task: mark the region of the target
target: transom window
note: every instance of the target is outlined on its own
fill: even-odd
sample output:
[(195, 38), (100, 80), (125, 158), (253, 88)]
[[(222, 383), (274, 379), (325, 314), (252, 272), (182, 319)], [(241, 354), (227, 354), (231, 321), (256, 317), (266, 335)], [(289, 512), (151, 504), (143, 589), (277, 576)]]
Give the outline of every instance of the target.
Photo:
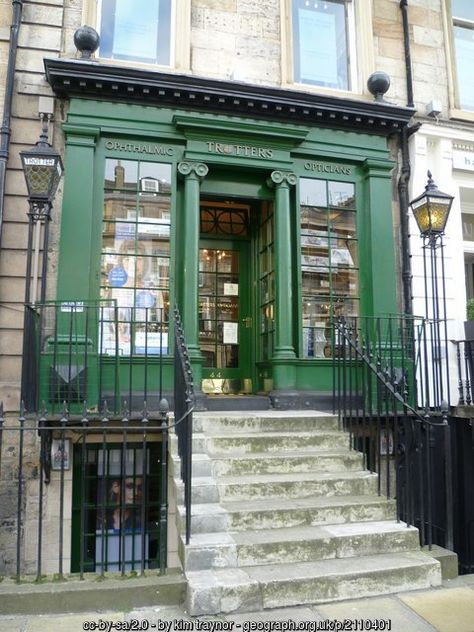
[(119, 331), (115, 331), (112, 315), (109, 321), (103, 314), (102, 353), (115, 353), (117, 341), (120, 355), (167, 353), (167, 329), (169, 302), (171, 184), (171, 166), (167, 164), (111, 159), (107, 159), (105, 171), (101, 271), (101, 298), (115, 300), (118, 308)]
[(332, 353), (331, 340), (332, 315), (357, 315), (359, 311), (357, 237), (356, 233), (355, 188), (352, 183), (300, 178), (301, 271), (302, 283), (303, 356), (316, 358), (331, 357)]
[(474, 83), (472, 80), (472, 65), (474, 61), (474, 3), (470, 0), (452, 0), (453, 30), (454, 34), (455, 54), (455, 60), (457, 79), (457, 83), (459, 102), (461, 108), (467, 110), (474, 110)]
[(293, 0), (292, 5), (293, 51), (294, 82), (348, 90), (352, 90), (350, 51), (354, 33), (353, 4), (350, 0)]
[(124, 0), (101, 0), (99, 13), (100, 19), (100, 57), (119, 60), (127, 60), (166, 66), (171, 66), (172, 15), (173, 5), (173, 0)]

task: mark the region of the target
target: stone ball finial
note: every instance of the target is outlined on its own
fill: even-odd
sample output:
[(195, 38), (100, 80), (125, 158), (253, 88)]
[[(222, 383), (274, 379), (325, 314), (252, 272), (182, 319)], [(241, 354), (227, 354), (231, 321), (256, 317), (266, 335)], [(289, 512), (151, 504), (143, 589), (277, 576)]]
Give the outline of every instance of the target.
[(89, 26), (84, 25), (75, 31), (74, 36), (74, 43), (77, 49), (81, 54), (81, 59), (90, 59), (92, 54), (99, 48), (100, 39), (99, 35), (95, 29)]
[(367, 86), (370, 93), (374, 96), (374, 100), (378, 102), (384, 102), (384, 95), (388, 90), (390, 86), (390, 77), (386, 72), (382, 71), (376, 71), (370, 75), (367, 82)]

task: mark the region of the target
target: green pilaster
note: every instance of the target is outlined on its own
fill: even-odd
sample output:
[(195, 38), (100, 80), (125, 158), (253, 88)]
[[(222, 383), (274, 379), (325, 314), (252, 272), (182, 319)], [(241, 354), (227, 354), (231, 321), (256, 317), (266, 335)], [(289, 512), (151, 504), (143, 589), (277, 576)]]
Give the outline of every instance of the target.
[(184, 202), (181, 211), (180, 224), (183, 236), (180, 244), (181, 258), (177, 265), (180, 270), (180, 307), (185, 337), (193, 368), (195, 385), (199, 388), (201, 383), (202, 359), (199, 344), (198, 314), (199, 310), (198, 291), (199, 259), (200, 181), (208, 174), (208, 167), (204, 163), (192, 162), (180, 162), (178, 166), (178, 171), (184, 178)]
[(275, 235), (274, 240), (275, 260), (275, 346), (273, 360), (274, 367), (273, 376), (275, 390), (291, 389), (295, 388), (295, 367), (287, 362), (295, 359), (294, 340), (292, 277), (291, 237), (290, 200), (290, 187), (295, 185), (297, 181), (296, 175), (290, 172), (280, 171), (272, 171), (271, 176), (271, 183), (275, 188)]
[(363, 282), (367, 291), (361, 297), (363, 302), (362, 312), (367, 315), (380, 315), (397, 312), (396, 274), (391, 199), (392, 176), (393, 162), (386, 160), (367, 159), (364, 163), (365, 180), (364, 184), (365, 202), (362, 218), (361, 263), (361, 273), (365, 278)]
[(91, 286), (91, 262), (96, 260), (95, 253), (91, 253), (94, 209), (93, 198), (93, 190), (96, 143), (99, 133), (99, 129), (81, 128), (65, 125), (63, 129), (66, 134), (65, 183), (62, 210), (60, 251), (59, 255), (57, 297), (59, 299), (85, 300), (90, 298)]

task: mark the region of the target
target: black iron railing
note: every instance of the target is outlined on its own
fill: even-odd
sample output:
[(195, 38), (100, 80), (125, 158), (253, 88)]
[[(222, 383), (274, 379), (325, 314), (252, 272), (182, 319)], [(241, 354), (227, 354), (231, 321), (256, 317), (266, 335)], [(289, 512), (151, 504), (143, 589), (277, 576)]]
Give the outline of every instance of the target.
[(175, 343), (174, 353), (175, 397), (174, 402), (175, 426), (178, 442), (178, 451), (181, 463), (181, 477), (184, 487), (184, 500), (186, 516), (185, 527), (186, 544), (189, 544), (191, 532), (191, 509), (192, 475), (192, 444), (194, 397), (193, 377), (188, 353), (185, 342), (184, 332), (178, 308), (175, 306), (174, 315)]
[(456, 355), (458, 391), (458, 406), (471, 406), (474, 402), (474, 340), (454, 340), (450, 341), (455, 345), (456, 351)]
[[(169, 404), (164, 396), (163, 357), (166, 326), (162, 320), (155, 321), (150, 335), (147, 310), (142, 315), (144, 320), (129, 322), (115, 318), (117, 307), (74, 302), (29, 308), (30, 330), (27, 335), (33, 342), (31, 363), (23, 374), (24, 389), (33, 388), (32, 406), (27, 412), (23, 403), (18, 419), (6, 422), (0, 404), (0, 576), (13, 575), (17, 581), (32, 574), (39, 582), (45, 574), (63, 578), (70, 573), (95, 573), (101, 576), (110, 572), (142, 574), (155, 568), (164, 574), (167, 564), (167, 528), (168, 512), (167, 487), (169, 431), (173, 428), (177, 435), (186, 506), (186, 538), (189, 543), (191, 514), (192, 427), (193, 395), (192, 374), (178, 310), (175, 310), (174, 403), (174, 424), (169, 424)], [(144, 324), (143, 337), (133, 337), (132, 355), (117, 356), (117, 342), (109, 364), (105, 355), (105, 327), (111, 323), (115, 326), (125, 323), (133, 329)], [(126, 389), (121, 388), (121, 370), (125, 370)], [(33, 413), (39, 401), (43, 402), (39, 412)], [(85, 396), (93, 394), (91, 403)]]
[(17, 423), (4, 424), (3, 409), (0, 405), (0, 486), (2, 501), (2, 553), (0, 561), (0, 575), (13, 575), (17, 581), (26, 576), (34, 576), (39, 582), (45, 574), (61, 579), (71, 573), (78, 573), (81, 578), (90, 571), (102, 576), (107, 572), (142, 574), (147, 570), (155, 569), (164, 574), (167, 564), (167, 479), (168, 457), (168, 404), (163, 398), (159, 410), (153, 413), (145, 407), (139, 415), (130, 413), (125, 406), (120, 417), (112, 417), (106, 407), (98, 414), (90, 414), (86, 402), (81, 415), (71, 414), (65, 403), (59, 419), (44, 412), (33, 419), (27, 418), (22, 406)]
[(93, 301), (58, 301), (25, 306), (25, 339), (22, 378), (22, 398), (28, 412), (38, 412), (42, 407), (52, 414), (59, 413), (65, 401), (70, 412), (79, 412), (86, 400), (91, 412), (101, 410), (105, 401), (113, 414), (120, 414), (123, 400), (127, 399), (130, 410), (139, 412), (145, 400), (156, 409), (163, 396), (163, 389), (167, 386), (171, 389), (171, 383), (167, 384), (164, 369), (165, 360), (169, 353), (169, 326), (166, 309), (145, 307), (137, 308), (124, 307), (111, 300)]
[[(355, 318), (336, 323), (334, 341), (337, 350), (335, 370), (335, 401), (340, 420), (349, 434), (350, 446), (364, 453), (367, 468), (379, 474), (378, 493), (396, 499), (397, 518), (420, 529), (420, 543), (431, 546), (434, 542), (453, 550), (453, 485), (451, 431), (448, 419), (448, 407), (430, 408), (421, 405), (434, 384), (422, 382), (431, 378), (424, 365), (424, 350), (428, 350), (429, 342), (426, 338), (427, 328), (416, 319), (403, 316), (377, 319)], [(431, 348), (425, 356), (431, 359), (435, 353)]]

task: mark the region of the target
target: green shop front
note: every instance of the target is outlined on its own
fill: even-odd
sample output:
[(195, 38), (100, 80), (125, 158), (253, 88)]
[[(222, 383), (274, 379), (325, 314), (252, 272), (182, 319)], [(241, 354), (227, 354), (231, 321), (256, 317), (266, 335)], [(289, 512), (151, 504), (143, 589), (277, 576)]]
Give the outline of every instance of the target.
[[(68, 100), (67, 119), (63, 126), (66, 148), (57, 291), (58, 305), (98, 305), (99, 315), (84, 340), (96, 362), (115, 367), (115, 384), (124, 384), (130, 395), (142, 389), (146, 364), (146, 388), (153, 395), (153, 363), (163, 364), (162, 388), (165, 393), (172, 389), (173, 341), (172, 306), (178, 304), (191, 361), (199, 405), (205, 408), (232, 399), (244, 408), (257, 396), (264, 396), (276, 408), (305, 407), (326, 403), (332, 390), (334, 345), (331, 326), (334, 314), (374, 316), (398, 312), (392, 212), (392, 163), (389, 158), (388, 138), (401, 132), (414, 112), (375, 101), (355, 101), (246, 85), (59, 59), (46, 61), (47, 78), (57, 96)], [(81, 397), (94, 387), (83, 377)]]

